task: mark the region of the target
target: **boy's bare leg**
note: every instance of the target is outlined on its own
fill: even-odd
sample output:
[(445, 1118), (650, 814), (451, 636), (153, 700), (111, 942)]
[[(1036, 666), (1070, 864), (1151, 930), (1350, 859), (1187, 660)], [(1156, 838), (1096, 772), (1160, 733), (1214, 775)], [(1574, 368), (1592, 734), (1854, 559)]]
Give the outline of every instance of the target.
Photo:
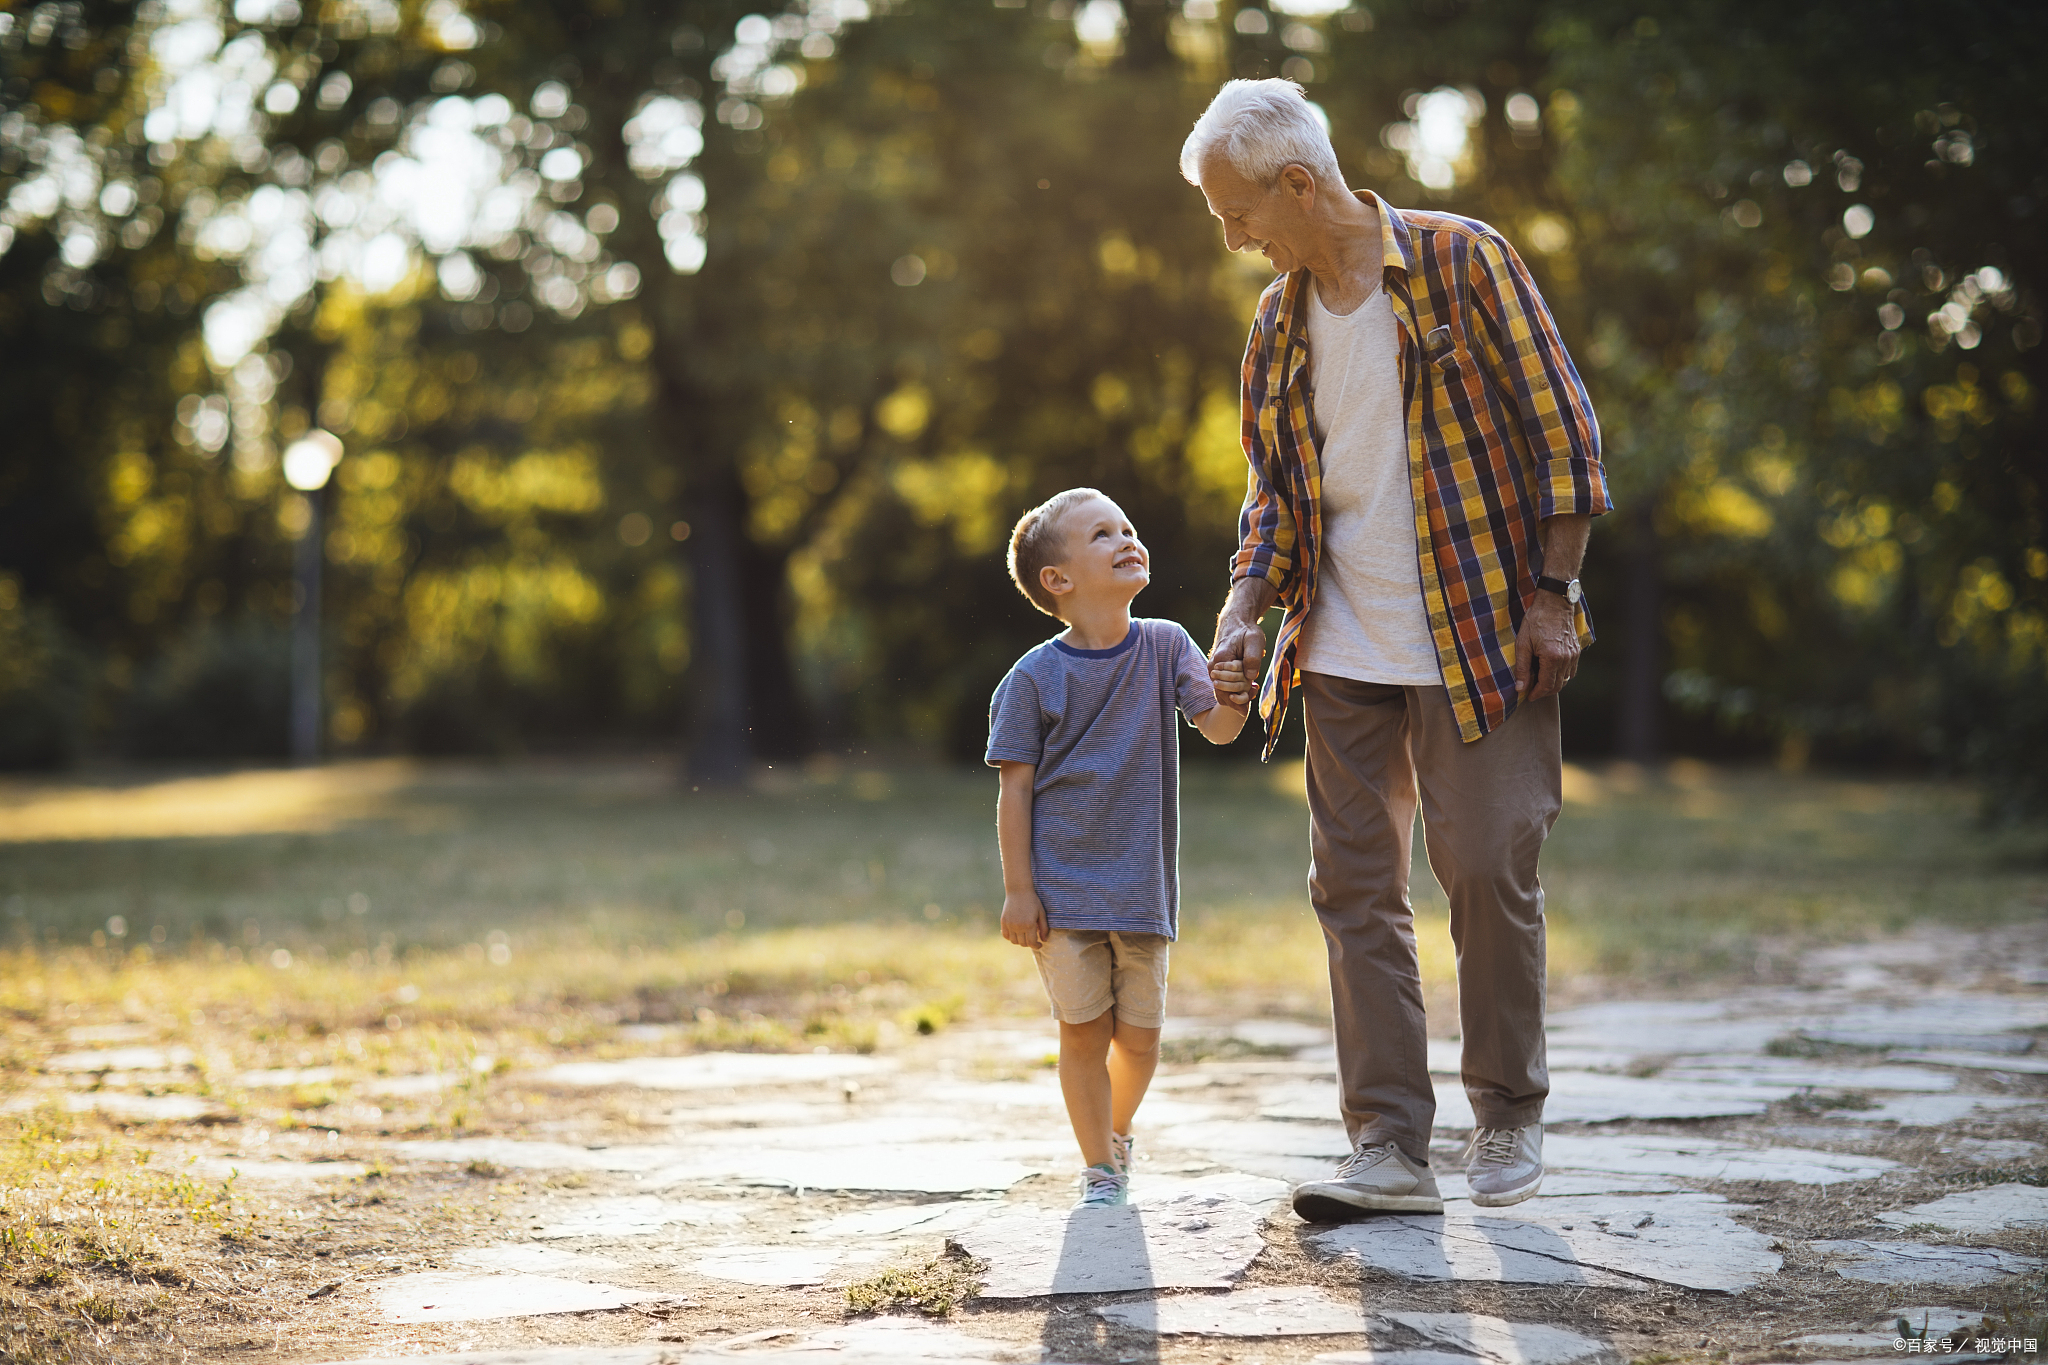
[(1161, 1029), (1137, 1027), (1118, 1020), (1114, 1026), (1113, 1045), (1108, 1051), (1107, 1065), (1111, 1094), (1112, 1123), (1116, 1133), (1129, 1136), (1135, 1114), (1148, 1089), (1156, 1069)]
[(1085, 1165), (1103, 1165), (1112, 1162), (1110, 1139), (1113, 1089), (1109, 1065), (1112, 1039), (1118, 1031), (1113, 1008), (1080, 1025), (1061, 1021), (1059, 1075), (1064, 1100)]

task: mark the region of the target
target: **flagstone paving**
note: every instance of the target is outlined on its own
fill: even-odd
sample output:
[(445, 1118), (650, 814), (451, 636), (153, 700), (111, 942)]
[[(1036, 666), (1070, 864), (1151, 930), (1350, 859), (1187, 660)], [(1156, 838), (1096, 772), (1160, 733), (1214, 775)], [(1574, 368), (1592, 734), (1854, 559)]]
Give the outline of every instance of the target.
[(1899, 1163), (1880, 1157), (1856, 1156), (1780, 1146), (1757, 1147), (1737, 1142), (1659, 1135), (1555, 1135), (1545, 1138), (1545, 1163), (1561, 1169), (1605, 1170), (1627, 1175), (1656, 1175), (1701, 1181), (1758, 1181), (1824, 1185), (1872, 1178), (1896, 1169)]
[(1980, 1323), (1983, 1316), (1944, 1306), (1914, 1305), (1891, 1308), (1872, 1318), (1861, 1331), (1814, 1333), (1788, 1338), (1782, 1345), (1822, 1352), (1860, 1354), (1897, 1354), (1900, 1337), (1897, 1324), (1904, 1320), (1912, 1331), (1923, 1334), (1923, 1339), (1937, 1341), (1946, 1336), (1958, 1335)]
[(1877, 1214), (1877, 1222), (1908, 1229), (1929, 1224), (1946, 1232), (1971, 1233), (1997, 1232), (2010, 1228), (2048, 1228), (2048, 1188), (2016, 1183), (2006, 1183), (1981, 1189), (1959, 1192), (1931, 1202)]
[(1130, 1329), (1166, 1336), (1204, 1336), (1248, 1338), (1340, 1335), (1365, 1332), (1369, 1313), (1355, 1297), (1348, 1301), (1316, 1286), (1275, 1286), (1240, 1289), (1223, 1294), (1177, 1295), (1108, 1304), (1094, 1309), (1096, 1316)]
[(2037, 1101), (2014, 1095), (1957, 1094), (1939, 1095), (1911, 1094), (1890, 1096), (1865, 1108), (1833, 1110), (1826, 1115), (1827, 1119), (1862, 1123), (1888, 1121), (1907, 1127), (1942, 1127), (1970, 1117), (1977, 1112), (2007, 1109), (2028, 1109), (2038, 1111), (2040, 1116), (2048, 1116), (2048, 1111)]
[[(1455, 1038), (1430, 1040), (1439, 1109), (1434, 1155), (1446, 1212), (1312, 1228), (1287, 1207), (1289, 1182), (1325, 1175), (1346, 1150), (1328, 1028), (1298, 1020), (1176, 1020), (1174, 1063), (1164, 1065), (1141, 1118), (1131, 1207), (1072, 1211), (1074, 1157), (1043, 1020), (939, 1032), (877, 1056), (823, 1053), (519, 1059), (516, 1066), (374, 1078), (394, 1106), (439, 1104), (447, 1086), (472, 1080), (469, 1128), (256, 1132), (192, 1093), (150, 1093), (196, 1076), (196, 1059), (133, 1034), (81, 1032), (15, 1105), (50, 1101), (194, 1121), (161, 1168), (236, 1188), (307, 1229), (248, 1251), (297, 1325), (262, 1350), (296, 1361), (439, 1357), (472, 1365), (652, 1365), (969, 1362), (1396, 1365), (1576, 1365), (1729, 1352), (1732, 1365), (1891, 1353), (1898, 1313), (1958, 1332), (2042, 1289), (2048, 1119), (2048, 930), (2030, 938), (1881, 944), (1816, 954), (1799, 988), (1588, 1005), (1553, 1016), (1546, 1186), (1538, 1197), (1504, 1210), (1473, 1206), (1458, 1157), (1472, 1119)], [(892, 1267), (949, 1281), (963, 1297), (945, 1323), (905, 1313), (848, 1319), (846, 1289)], [(241, 1074), (244, 1089), (325, 1086), (362, 1096), (374, 1079), (332, 1069)], [(667, 1028), (623, 1026), (606, 1047), (672, 1047)], [(1910, 990), (1919, 955), (1941, 993)]]
[(1660, 1283), (1713, 1292), (1733, 1292), (1749, 1288), (1778, 1271), (1783, 1259), (1772, 1250), (1773, 1239), (1736, 1222), (1732, 1214), (1748, 1211), (1707, 1193), (1660, 1196), (1592, 1196), (1534, 1199), (1509, 1209), (1446, 1213), (1440, 1216), (1405, 1215), (1318, 1232), (1307, 1240), (1321, 1252), (1412, 1279), (1592, 1285), (1610, 1289), (1644, 1291)]
[(2044, 1266), (2041, 1260), (1984, 1247), (1926, 1245), (1912, 1242), (1875, 1242), (1859, 1240), (1828, 1240), (1811, 1243), (1811, 1249), (1821, 1255), (1833, 1270), (1843, 1278), (1881, 1284), (1921, 1284), (1967, 1286), (1984, 1284)]
[(1432, 1345), (1501, 1365), (1568, 1365), (1611, 1358), (1615, 1353), (1610, 1346), (1558, 1328), (1512, 1322), (1486, 1315), (1401, 1312), (1387, 1312), (1375, 1320), (1413, 1334)]
[(445, 1323), (608, 1310), (663, 1297), (659, 1294), (627, 1289), (602, 1283), (515, 1272), (490, 1275), (469, 1275), (457, 1273), (423, 1273), (400, 1276), (377, 1285), (372, 1292), (372, 1310), (378, 1321), (391, 1324)]
[(1154, 1205), (1060, 1210), (999, 1209), (948, 1239), (951, 1245), (988, 1265), (981, 1296), (993, 1299), (1035, 1298), (1047, 1295), (1183, 1288), (1225, 1288), (1238, 1281), (1264, 1248), (1259, 1215), (1251, 1206), (1225, 1195), (1186, 1195)]

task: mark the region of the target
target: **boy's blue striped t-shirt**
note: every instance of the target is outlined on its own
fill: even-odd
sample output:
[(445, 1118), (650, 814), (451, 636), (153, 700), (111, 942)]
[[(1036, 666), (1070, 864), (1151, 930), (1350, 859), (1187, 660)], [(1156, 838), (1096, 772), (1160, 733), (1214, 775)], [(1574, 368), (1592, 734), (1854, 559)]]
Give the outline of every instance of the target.
[(993, 767), (1005, 761), (1035, 764), (1031, 871), (1050, 926), (1062, 929), (1157, 933), (1176, 936), (1178, 902), (1178, 749), (1174, 712), (1196, 717), (1217, 705), (1205, 658), (1185, 629), (1173, 621), (1138, 618), (1118, 646), (1091, 652), (1051, 639), (1022, 656), (993, 694), (986, 761)]

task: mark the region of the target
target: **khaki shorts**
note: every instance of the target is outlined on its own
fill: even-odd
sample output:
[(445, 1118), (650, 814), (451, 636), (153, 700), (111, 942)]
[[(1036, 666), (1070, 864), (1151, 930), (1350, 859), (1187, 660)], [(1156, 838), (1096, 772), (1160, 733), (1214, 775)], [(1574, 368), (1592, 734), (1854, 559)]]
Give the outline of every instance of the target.
[(1170, 938), (1162, 934), (1050, 929), (1045, 943), (1035, 950), (1035, 958), (1052, 1005), (1052, 1015), (1063, 1023), (1080, 1024), (1094, 1020), (1113, 1007), (1119, 1021), (1139, 1028), (1163, 1027)]

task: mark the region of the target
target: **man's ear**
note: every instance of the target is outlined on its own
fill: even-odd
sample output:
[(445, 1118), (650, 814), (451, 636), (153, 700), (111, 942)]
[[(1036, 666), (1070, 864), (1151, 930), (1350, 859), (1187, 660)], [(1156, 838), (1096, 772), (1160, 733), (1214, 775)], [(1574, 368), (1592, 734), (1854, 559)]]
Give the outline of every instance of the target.
[(1281, 179), (1292, 196), (1305, 208), (1312, 203), (1318, 188), (1312, 173), (1300, 164), (1290, 164), (1282, 169)]
[(1040, 568), (1040, 584), (1049, 593), (1057, 597), (1074, 590), (1074, 585), (1072, 581), (1058, 565), (1047, 565)]

